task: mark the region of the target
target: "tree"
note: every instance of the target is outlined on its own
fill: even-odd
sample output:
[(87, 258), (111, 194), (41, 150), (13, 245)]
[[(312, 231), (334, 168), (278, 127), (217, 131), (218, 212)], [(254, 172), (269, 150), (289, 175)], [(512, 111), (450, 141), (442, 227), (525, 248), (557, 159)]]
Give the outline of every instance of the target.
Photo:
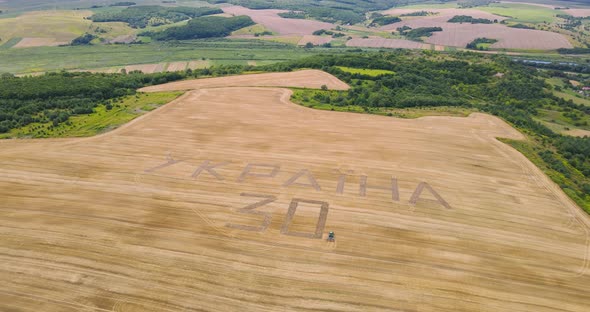
[(76, 45), (90, 45), (92, 40), (93, 40), (97, 37), (96, 36), (87, 33), (83, 35), (74, 39), (71, 41), (71, 45), (75, 46)]
[(327, 85), (323, 84), (322, 86), (321, 84), (321, 90), (325, 91), (329, 90), (328, 89)]
[(306, 50), (307, 49), (310, 49), (314, 47), (313, 43), (309, 42), (308, 41), (305, 45)]

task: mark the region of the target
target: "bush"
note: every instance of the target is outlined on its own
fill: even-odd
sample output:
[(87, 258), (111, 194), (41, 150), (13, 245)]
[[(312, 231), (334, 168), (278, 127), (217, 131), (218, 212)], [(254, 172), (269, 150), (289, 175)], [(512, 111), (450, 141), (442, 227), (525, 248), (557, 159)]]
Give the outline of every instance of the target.
[(91, 41), (98, 37), (87, 33), (83, 35), (72, 40), (71, 43), (72, 46), (83, 45), (88, 45), (92, 42)]
[(447, 21), (450, 23), (468, 23), (475, 24), (479, 23), (484, 24), (492, 24), (493, 22), (492, 20), (480, 18), (474, 18), (471, 16), (461, 15), (459, 15), (455, 16)]
[(377, 25), (382, 26), (391, 24), (399, 22), (401, 22), (401, 20), (399, 17), (395, 16), (379, 16), (381, 17), (374, 18), (371, 24), (372, 25)]
[(441, 27), (420, 27), (422, 28), (417, 28), (409, 30), (410, 31), (405, 32), (405, 36), (406, 36), (411, 39), (418, 39), (421, 37), (431, 37), (433, 32), (439, 32), (443, 30)]

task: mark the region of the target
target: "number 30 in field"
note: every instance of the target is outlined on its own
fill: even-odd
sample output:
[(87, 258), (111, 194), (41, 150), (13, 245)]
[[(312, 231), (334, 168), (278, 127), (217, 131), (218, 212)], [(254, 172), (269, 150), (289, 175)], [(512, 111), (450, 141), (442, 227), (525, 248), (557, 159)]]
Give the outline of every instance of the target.
[[(321, 239), (322, 237), (329, 209), (329, 203), (322, 201), (294, 198), (291, 202), (284, 222), (280, 230), (281, 234), (293, 236), (302, 237)], [(261, 207), (276, 201), (276, 197), (272, 195), (257, 194), (251, 193), (241, 193), (239, 196), (261, 198), (262, 200), (238, 210), (239, 213), (264, 216), (261, 226), (253, 226), (234, 224), (230, 223), (226, 224), (227, 227), (237, 229), (256, 232), (263, 232), (270, 226), (272, 219), (272, 214), (268, 212), (255, 211), (254, 209)], [(291, 224), (299, 203), (303, 203), (316, 204), (320, 206), (320, 212), (314, 233), (296, 232), (289, 231), (289, 227)]]

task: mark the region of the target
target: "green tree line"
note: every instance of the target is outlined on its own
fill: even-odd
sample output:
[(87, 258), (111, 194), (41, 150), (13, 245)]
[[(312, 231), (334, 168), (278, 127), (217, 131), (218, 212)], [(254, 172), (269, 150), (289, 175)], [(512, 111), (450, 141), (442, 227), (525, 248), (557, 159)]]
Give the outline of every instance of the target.
[(472, 16), (462, 15), (457, 15), (447, 21), (450, 23), (464, 23), (479, 24), (477, 23), (484, 24), (491, 24), (495, 22), (493, 21), (488, 19), (480, 18), (473, 18)]
[(186, 25), (176, 27), (172, 27), (162, 31), (156, 32), (145, 32), (140, 35), (149, 36), (157, 40), (183, 40), (207, 38), (220, 37), (224, 37), (229, 35), (234, 31), (255, 24), (250, 17), (246, 16), (227, 17), (209, 16), (191, 19)]
[(128, 23), (130, 27), (137, 28), (144, 28), (148, 26), (155, 26), (178, 22), (202, 16), (214, 14), (223, 13), (222, 9), (216, 8), (204, 7), (200, 8), (186, 7), (138, 6), (126, 8), (118, 12), (101, 12), (93, 15), (89, 18), (95, 22), (123, 22)]
[(135, 94), (137, 89), (145, 86), (169, 82), (187, 78), (194, 78), (204, 76), (220, 76), (240, 73), (249, 67), (235, 66), (221, 66), (207, 69), (189, 70), (182, 72), (171, 72), (151, 74), (144, 74), (138, 71), (127, 74), (78, 73), (63, 72), (51, 73), (40, 76), (15, 77), (10, 75), (3, 75), (0, 79), (0, 133), (4, 133), (16, 128), (22, 127), (35, 122), (44, 123), (50, 122), (56, 125), (67, 121), (71, 115), (91, 114), (98, 105), (107, 105), (125, 96)]
[(431, 37), (433, 32), (439, 32), (443, 30), (441, 27), (423, 27), (412, 29), (406, 26), (403, 27), (398, 29), (402, 35), (406, 36), (409, 39), (415, 40), (419, 40), (422, 37)]
[(382, 26), (391, 24), (399, 22), (401, 22), (401, 20), (399, 17), (395, 16), (381, 16), (374, 18), (371, 24), (372, 25), (377, 25)]

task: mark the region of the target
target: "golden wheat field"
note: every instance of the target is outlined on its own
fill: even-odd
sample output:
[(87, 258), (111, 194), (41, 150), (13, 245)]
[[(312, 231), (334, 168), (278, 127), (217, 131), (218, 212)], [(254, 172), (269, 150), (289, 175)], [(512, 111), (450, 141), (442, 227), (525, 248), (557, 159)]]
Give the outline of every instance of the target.
[[(588, 256), (588, 218), (551, 182), (523, 156), (495, 138), (521, 139), (522, 135), (501, 120), (481, 113), (465, 117), (430, 117), (408, 120), (380, 116), (313, 110), (289, 102), (290, 90), (281, 87), (318, 87), (325, 84), (330, 89), (346, 89), (346, 84), (321, 71), (298, 71), (179, 82), (143, 89), (147, 92), (162, 90), (190, 90), (178, 99), (111, 132), (91, 138), (0, 141), (0, 311), (539, 311), (590, 311)], [(326, 241), (328, 231), (335, 231), (335, 242)]]

